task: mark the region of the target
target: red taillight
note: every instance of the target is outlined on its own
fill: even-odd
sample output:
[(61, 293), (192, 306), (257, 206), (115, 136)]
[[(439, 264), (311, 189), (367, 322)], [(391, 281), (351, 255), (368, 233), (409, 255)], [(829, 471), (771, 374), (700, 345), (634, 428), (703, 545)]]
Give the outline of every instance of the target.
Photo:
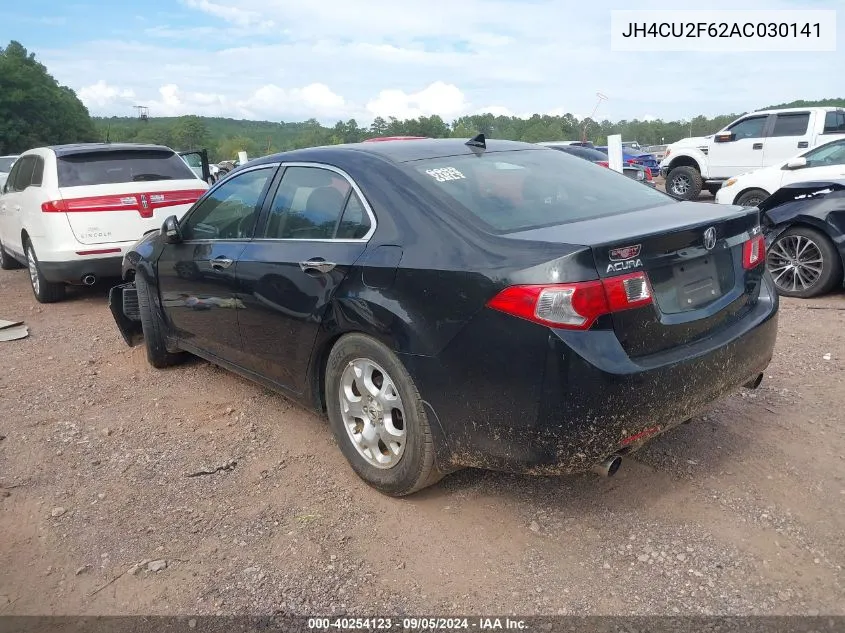
[(67, 212), (63, 200), (58, 200), (56, 201), (50, 201), (44, 202), (41, 206), (43, 212)]
[(765, 238), (761, 235), (757, 235), (744, 243), (743, 248), (743, 267), (746, 269), (751, 269), (761, 264), (765, 259)]
[(596, 164), (600, 165), (604, 167), (609, 168), (609, 161), (596, 161)]
[(636, 159), (629, 159), (626, 161), (624, 161), (628, 164), (639, 164), (640, 161)]
[(141, 217), (151, 218), (155, 208), (192, 204), (204, 194), (206, 190), (181, 190), (177, 191), (158, 192), (137, 194), (123, 194), (96, 196), (48, 201), (42, 204), (42, 211), (47, 213), (54, 212), (68, 213), (126, 211), (132, 211), (140, 213)]
[(537, 323), (551, 327), (584, 330), (589, 329), (600, 316), (646, 305), (652, 302), (651, 290), (646, 275), (642, 272), (614, 277), (599, 281), (591, 281), (568, 284), (536, 285), (522, 285), (506, 288), (487, 303), (490, 308)]

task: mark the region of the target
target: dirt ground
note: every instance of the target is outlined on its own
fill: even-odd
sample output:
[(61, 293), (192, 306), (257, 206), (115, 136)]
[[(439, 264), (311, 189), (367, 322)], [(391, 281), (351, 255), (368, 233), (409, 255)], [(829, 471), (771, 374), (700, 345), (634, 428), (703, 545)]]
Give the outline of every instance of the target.
[(25, 270), (0, 273), (0, 318), (26, 320), (30, 338), (0, 345), (0, 614), (436, 614), (845, 614), (845, 419), (845, 298), (841, 293), (813, 301), (783, 301), (777, 354), (760, 389), (730, 396), (699, 418), (649, 445), (609, 480), (590, 475), (543, 479), (476, 471), (455, 473), (431, 489), (401, 501), (384, 497), (358, 480), (342, 457), (324, 420), (257, 386), (199, 360), (164, 372), (148, 368), (142, 348), (130, 349), (123, 344), (107, 310), (105, 288), (80, 291), (63, 303), (39, 307), (32, 297)]

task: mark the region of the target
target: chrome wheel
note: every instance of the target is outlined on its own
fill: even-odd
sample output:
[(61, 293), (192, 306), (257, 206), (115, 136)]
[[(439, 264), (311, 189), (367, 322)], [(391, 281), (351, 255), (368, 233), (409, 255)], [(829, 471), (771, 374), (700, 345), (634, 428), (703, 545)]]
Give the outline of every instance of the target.
[(813, 240), (801, 235), (788, 235), (777, 240), (772, 246), (767, 257), (767, 265), (775, 283), (778, 288), (790, 292), (794, 292), (807, 290), (814, 286), (820, 280), (824, 267), (824, 259), (820, 248)]
[(690, 178), (685, 175), (677, 175), (672, 180), (671, 189), (674, 194), (680, 196), (685, 196), (691, 188), (692, 184)]
[(346, 431), (358, 453), (370, 464), (381, 469), (390, 469), (398, 464), (404, 452), (406, 441), (405, 414), (402, 401), (394, 382), (383, 368), (373, 361), (365, 358), (359, 358), (349, 362), (342, 373), (339, 390), (340, 409)]
[(36, 295), (40, 294), (40, 285), (37, 264), (34, 253), (31, 246), (27, 248), (27, 263), (32, 286)]

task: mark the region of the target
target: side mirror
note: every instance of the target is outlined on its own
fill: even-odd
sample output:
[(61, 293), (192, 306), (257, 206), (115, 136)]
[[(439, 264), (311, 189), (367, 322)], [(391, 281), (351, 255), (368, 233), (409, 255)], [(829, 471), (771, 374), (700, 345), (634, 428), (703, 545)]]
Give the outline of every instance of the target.
[(732, 132), (727, 132), (723, 133), (715, 134), (714, 141), (720, 143), (731, 142), (736, 140), (736, 135)]
[(799, 169), (803, 168), (807, 166), (807, 161), (805, 157), (798, 157), (790, 160), (786, 164), (785, 168), (791, 170)]
[(171, 244), (175, 244), (182, 241), (182, 234), (176, 216), (169, 216), (164, 221), (162, 226), (161, 233), (166, 243)]

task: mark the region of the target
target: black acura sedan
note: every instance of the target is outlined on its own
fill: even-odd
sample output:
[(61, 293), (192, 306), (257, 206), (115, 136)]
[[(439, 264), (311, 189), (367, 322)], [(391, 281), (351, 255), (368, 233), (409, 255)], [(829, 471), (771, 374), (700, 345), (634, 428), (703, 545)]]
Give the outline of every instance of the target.
[(613, 475), (623, 456), (737, 388), (758, 386), (776, 341), (778, 299), (765, 266), (765, 247), (757, 210), (677, 201), (627, 178), (561, 152), (531, 144), (476, 138), (400, 140), (297, 150), (251, 161), (210, 189), (178, 222), (174, 216), (140, 240), (124, 258), (124, 283), (111, 290), (110, 307), (128, 344), (144, 341), (150, 363), (158, 368), (176, 363), (185, 352), (206, 358), (326, 414), (342, 451), (358, 475), (379, 490), (395, 496), (413, 493), (459, 467), (474, 467), (546, 475), (594, 470)]

